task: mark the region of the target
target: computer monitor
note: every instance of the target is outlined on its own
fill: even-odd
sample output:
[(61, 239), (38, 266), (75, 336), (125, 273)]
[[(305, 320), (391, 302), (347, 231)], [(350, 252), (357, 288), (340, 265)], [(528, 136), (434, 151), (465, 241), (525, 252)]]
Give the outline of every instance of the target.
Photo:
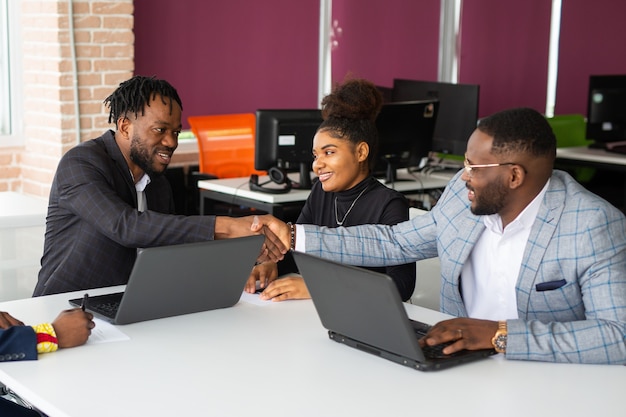
[(626, 141), (626, 75), (591, 75), (589, 81), (587, 109), (587, 120), (586, 135), (587, 139), (591, 139), (595, 142), (593, 146), (604, 147), (606, 144)]
[(415, 167), (420, 166), (423, 157), (427, 157), (432, 148), (434, 131), (438, 114), (439, 102), (431, 99), (427, 100), (387, 103), (383, 105), (376, 121), (379, 139), (377, 162), (374, 169), (374, 176), (384, 176), (386, 184), (397, 181), (397, 169)]
[(312, 183), (310, 173), (312, 169), (312, 149), (314, 136), (322, 121), (321, 111), (317, 109), (259, 109), (256, 113), (256, 129), (254, 166), (256, 170), (268, 170), (272, 168), (280, 168), (288, 172), (299, 172), (299, 183), (292, 184), (293, 188), (311, 189)]
[(439, 99), (439, 109), (433, 139), (433, 151), (456, 155), (464, 155), (469, 137), (476, 128), (478, 117), (479, 93), (479, 85), (467, 84), (461, 84), (403, 79), (394, 79), (392, 101)]

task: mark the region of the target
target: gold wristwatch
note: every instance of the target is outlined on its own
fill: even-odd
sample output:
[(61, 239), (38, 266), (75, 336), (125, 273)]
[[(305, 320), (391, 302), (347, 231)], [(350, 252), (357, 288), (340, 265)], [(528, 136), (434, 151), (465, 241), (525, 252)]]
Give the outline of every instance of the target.
[(497, 353), (505, 353), (507, 345), (507, 321), (498, 321), (498, 329), (492, 339), (492, 344)]

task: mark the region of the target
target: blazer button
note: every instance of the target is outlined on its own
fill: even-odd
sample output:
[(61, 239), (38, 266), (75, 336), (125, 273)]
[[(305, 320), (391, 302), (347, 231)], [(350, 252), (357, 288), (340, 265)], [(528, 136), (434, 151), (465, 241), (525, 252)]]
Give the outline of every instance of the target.
[(27, 356), (26, 355), (25, 353), (20, 353), (19, 356), (18, 360), (19, 359), (23, 359)]
[(5, 361), (5, 359), (4, 355), (0, 355), (0, 361)]
[(19, 359), (19, 354), (15, 353), (11, 355), (11, 360), (15, 360)]

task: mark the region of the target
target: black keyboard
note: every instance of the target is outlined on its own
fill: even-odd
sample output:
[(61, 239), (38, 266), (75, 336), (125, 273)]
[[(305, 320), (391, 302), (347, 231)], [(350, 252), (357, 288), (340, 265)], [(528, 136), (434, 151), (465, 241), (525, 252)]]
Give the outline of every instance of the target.
[(113, 318), (117, 312), (120, 304), (119, 302), (110, 302), (106, 303), (98, 303), (97, 305), (89, 306), (89, 309), (102, 315)]
[(449, 358), (457, 356), (462, 351), (449, 354), (444, 354), (443, 349), (454, 342), (447, 342), (432, 346), (424, 346), (421, 348), (424, 356), (430, 359), (434, 359)]
[(87, 304), (87, 309), (93, 312), (101, 315), (105, 317), (114, 318), (116, 314), (120, 304), (123, 293), (122, 292), (116, 293), (90, 297)]
[(432, 326), (425, 323), (413, 320), (409, 320), (413, 328), (415, 333), (419, 336), (425, 336), (431, 328)]

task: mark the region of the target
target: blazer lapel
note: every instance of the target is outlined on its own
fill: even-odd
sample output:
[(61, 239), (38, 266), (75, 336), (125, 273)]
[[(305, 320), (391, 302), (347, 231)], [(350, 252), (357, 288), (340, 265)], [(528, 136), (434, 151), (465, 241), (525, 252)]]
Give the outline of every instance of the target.
[(446, 287), (448, 290), (454, 292), (446, 295), (450, 302), (454, 299), (454, 307), (451, 302), (447, 304), (447, 308), (445, 312), (460, 317), (467, 317), (467, 312), (462, 299), (461, 284), (460, 282), (462, 269), (477, 241), (485, 228), (482, 217), (471, 214), (464, 216), (459, 216), (460, 221), (456, 236), (452, 241), (447, 250), (450, 262), (442, 263), (442, 276), (449, 277), (453, 280)]
[(102, 136), (107, 152), (111, 157), (115, 163), (120, 174), (124, 179), (133, 202), (133, 208), (138, 206), (136, 190), (127, 162), (115, 140), (114, 132), (110, 130)]
[(519, 318), (526, 319), (530, 297), (531, 290), (535, 284), (537, 273), (543, 260), (546, 250), (555, 232), (559, 219), (564, 208), (565, 190), (564, 185), (561, 180), (554, 176), (551, 176), (550, 184), (531, 230), (525, 249), (516, 287), (516, 294)]

